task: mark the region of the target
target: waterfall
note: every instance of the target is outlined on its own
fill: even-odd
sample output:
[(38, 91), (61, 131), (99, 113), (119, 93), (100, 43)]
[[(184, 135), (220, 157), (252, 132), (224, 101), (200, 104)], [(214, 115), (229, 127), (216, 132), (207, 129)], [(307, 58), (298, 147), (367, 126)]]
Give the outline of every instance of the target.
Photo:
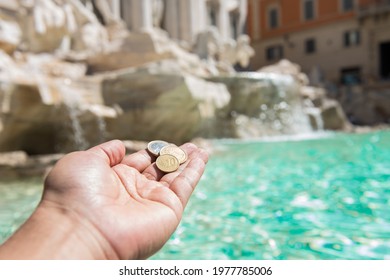
[[(28, 57), (27, 69), (33, 79), (36, 82), (39, 92), (43, 104), (51, 105), (55, 104), (54, 96), (55, 97), (53, 90), (61, 96), (69, 117), (72, 134), (73, 149), (82, 150), (88, 148), (88, 143), (85, 139), (79, 117), (80, 112), (79, 108), (81, 103), (81, 96), (71, 88), (72, 81), (68, 78), (56, 79), (50, 79), (51, 83), (48, 82), (47, 74), (42, 71), (41, 63), (42, 64), (52, 58), (49, 56), (42, 55), (37, 57), (33, 56)], [(64, 137), (69, 137), (68, 135)]]
[(255, 72), (250, 74), (257, 79), (270, 81), (274, 88), (274, 99), (275, 104), (272, 109), (275, 113), (279, 113), (279, 119), (275, 120), (276, 122), (280, 122), (279, 131), (283, 134), (303, 134), (313, 132), (308, 115), (305, 113), (299, 91), (299, 86), (295, 80), (290, 76), (272, 73), (261, 73)]
[(316, 113), (313, 115), (315, 119), (316, 123), (317, 127), (316, 125), (318, 131), (323, 131), (324, 129), (324, 122), (321, 115), (321, 110), (317, 108), (315, 109)]
[(321, 111), (320, 109), (315, 107), (312, 101), (308, 99), (307, 99), (303, 101), (305, 106), (304, 110), (307, 115), (311, 118), (312, 122), (312, 126), (313, 126), (315, 130), (319, 131), (323, 131), (324, 129), (324, 123), (321, 115)]
[(106, 123), (103, 117), (99, 115), (97, 115), (96, 122), (97, 120), (97, 125), (99, 133), (99, 142), (102, 143), (102, 142), (106, 141), (107, 137), (106, 128)]
[(211, 81), (225, 83), (233, 97), (230, 105), (231, 115), (234, 121), (236, 131), (235, 134), (240, 138), (252, 138), (268, 136), (306, 134), (314, 132), (309, 117), (304, 107), (300, 93), (300, 86), (292, 76), (273, 73), (257, 72), (240, 72), (230, 76), (216, 77), (210, 79)]
[(66, 79), (62, 82), (57, 80), (55, 84), (58, 91), (61, 95), (70, 119), (71, 128), (73, 132), (73, 140), (76, 149), (81, 150), (87, 149), (89, 145), (86, 139), (85, 139), (79, 116), (81, 112), (79, 108), (81, 103), (81, 96), (77, 94), (78, 93), (71, 88), (71, 79)]
[(107, 131), (106, 122), (103, 116), (112, 117), (115, 115), (115, 112), (108, 112), (107, 113), (108, 108), (104, 109), (106, 112), (103, 111), (103, 107), (99, 105), (95, 104), (89, 104), (87, 108), (86, 109), (93, 113), (96, 119), (96, 124), (99, 138), (96, 140), (100, 143), (104, 142), (108, 138), (107, 135)]

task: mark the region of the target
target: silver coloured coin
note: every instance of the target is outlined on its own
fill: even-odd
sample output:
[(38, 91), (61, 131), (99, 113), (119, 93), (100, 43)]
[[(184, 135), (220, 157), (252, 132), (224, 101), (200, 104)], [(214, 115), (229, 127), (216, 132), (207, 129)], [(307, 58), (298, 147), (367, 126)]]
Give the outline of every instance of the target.
[(163, 147), (168, 145), (169, 143), (165, 141), (159, 140), (155, 140), (150, 142), (149, 142), (147, 146), (148, 151), (154, 155), (157, 156), (159, 155), (160, 151)]

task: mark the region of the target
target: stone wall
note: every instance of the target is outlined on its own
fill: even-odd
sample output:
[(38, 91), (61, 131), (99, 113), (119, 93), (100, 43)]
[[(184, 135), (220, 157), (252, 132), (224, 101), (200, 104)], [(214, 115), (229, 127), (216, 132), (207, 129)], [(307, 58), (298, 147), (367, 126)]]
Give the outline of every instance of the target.
[(370, 87), (352, 86), (350, 87), (346, 87), (340, 88), (334, 96), (339, 101), (349, 120), (356, 125), (370, 126), (384, 124), (390, 124), (390, 89), (379, 87)]

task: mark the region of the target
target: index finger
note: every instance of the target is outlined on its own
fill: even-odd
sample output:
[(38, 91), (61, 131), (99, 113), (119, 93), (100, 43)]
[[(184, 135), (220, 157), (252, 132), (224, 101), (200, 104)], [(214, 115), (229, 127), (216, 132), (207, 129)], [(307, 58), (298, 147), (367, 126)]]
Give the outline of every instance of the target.
[(159, 180), (166, 183), (168, 185), (170, 185), (174, 179), (175, 180), (184, 170), (186, 170), (188, 165), (190, 165), (190, 162), (194, 160), (195, 159), (199, 159), (204, 162), (205, 165), (208, 161), (208, 153), (204, 150), (199, 148), (193, 144), (191, 143), (187, 143), (181, 146), (181, 148), (187, 152), (188, 156), (187, 162), (181, 165), (177, 171), (170, 173), (163, 173), (163, 174), (160, 178), (156, 178)]
[(205, 169), (205, 165), (207, 164), (208, 156), (206, 152), (200, 149), (195, 152), (192, 155), (184, 169), (180, 172), (176, 174), (168, 174), (162, 178), (161, 182), (166, 182), (169, 186), (169, 187), (176, 195), (180, 200), (184, 208), (185, 207), (192, 193), (199, 181)]
[(125, 156), (121, 163), (136, 169), (137, 170), (141, 173), (147, 168), (154, 162), (156, 157), (152, 155), (145, 149), (132, 154)]

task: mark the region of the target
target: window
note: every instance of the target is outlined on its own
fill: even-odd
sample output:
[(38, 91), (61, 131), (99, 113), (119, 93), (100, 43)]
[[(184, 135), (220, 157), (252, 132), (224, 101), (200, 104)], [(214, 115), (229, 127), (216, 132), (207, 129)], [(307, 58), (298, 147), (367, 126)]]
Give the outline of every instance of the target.
[(304, 20), (313, 20), (315, 17), (315, 0), (303, 0), (303, 16)]
[(305, 53), (307, 54), (311, 54), (316, 52), (316, 43), (315, 39), (311, 38), (305, 41)]
[(341, 83), (344, 85), (354, 85), (359, 84), (362, 82), (361, 77), (361, 71), (360, 67), (352, 67), (350, 68), (345, 68), (341, 69)]
[(354, 0), (341, 0), (342, 2), (342, 11), (345, 12), (352, 11), (354, 8)]
[(274, 7), (274, 8), (269, 9), (268, 14), (268, 24), (270, 29), (273, 29), (278, 27), (279, 25), (279, 13), (278, 9)]
[(390, 41), (384, 41), (386, 42), (381, 42), (378, 47), (379, 47), (380, 63), (380, 75), (381, 79), (388, 80), (390, 80), (390, 62), (389, 64), (390, 58)]
[(344, 46), (347, 47), (355, 46), (360, 44), (360, 34), (359, 30), (352, 30), (344, 33)]
[(283, 46), (279, 45), (274, 45), (276, 46), (271, 46), (267, 48), (266, 49), (266, 59), (269, 61), (277, 60), (283, 58)]

